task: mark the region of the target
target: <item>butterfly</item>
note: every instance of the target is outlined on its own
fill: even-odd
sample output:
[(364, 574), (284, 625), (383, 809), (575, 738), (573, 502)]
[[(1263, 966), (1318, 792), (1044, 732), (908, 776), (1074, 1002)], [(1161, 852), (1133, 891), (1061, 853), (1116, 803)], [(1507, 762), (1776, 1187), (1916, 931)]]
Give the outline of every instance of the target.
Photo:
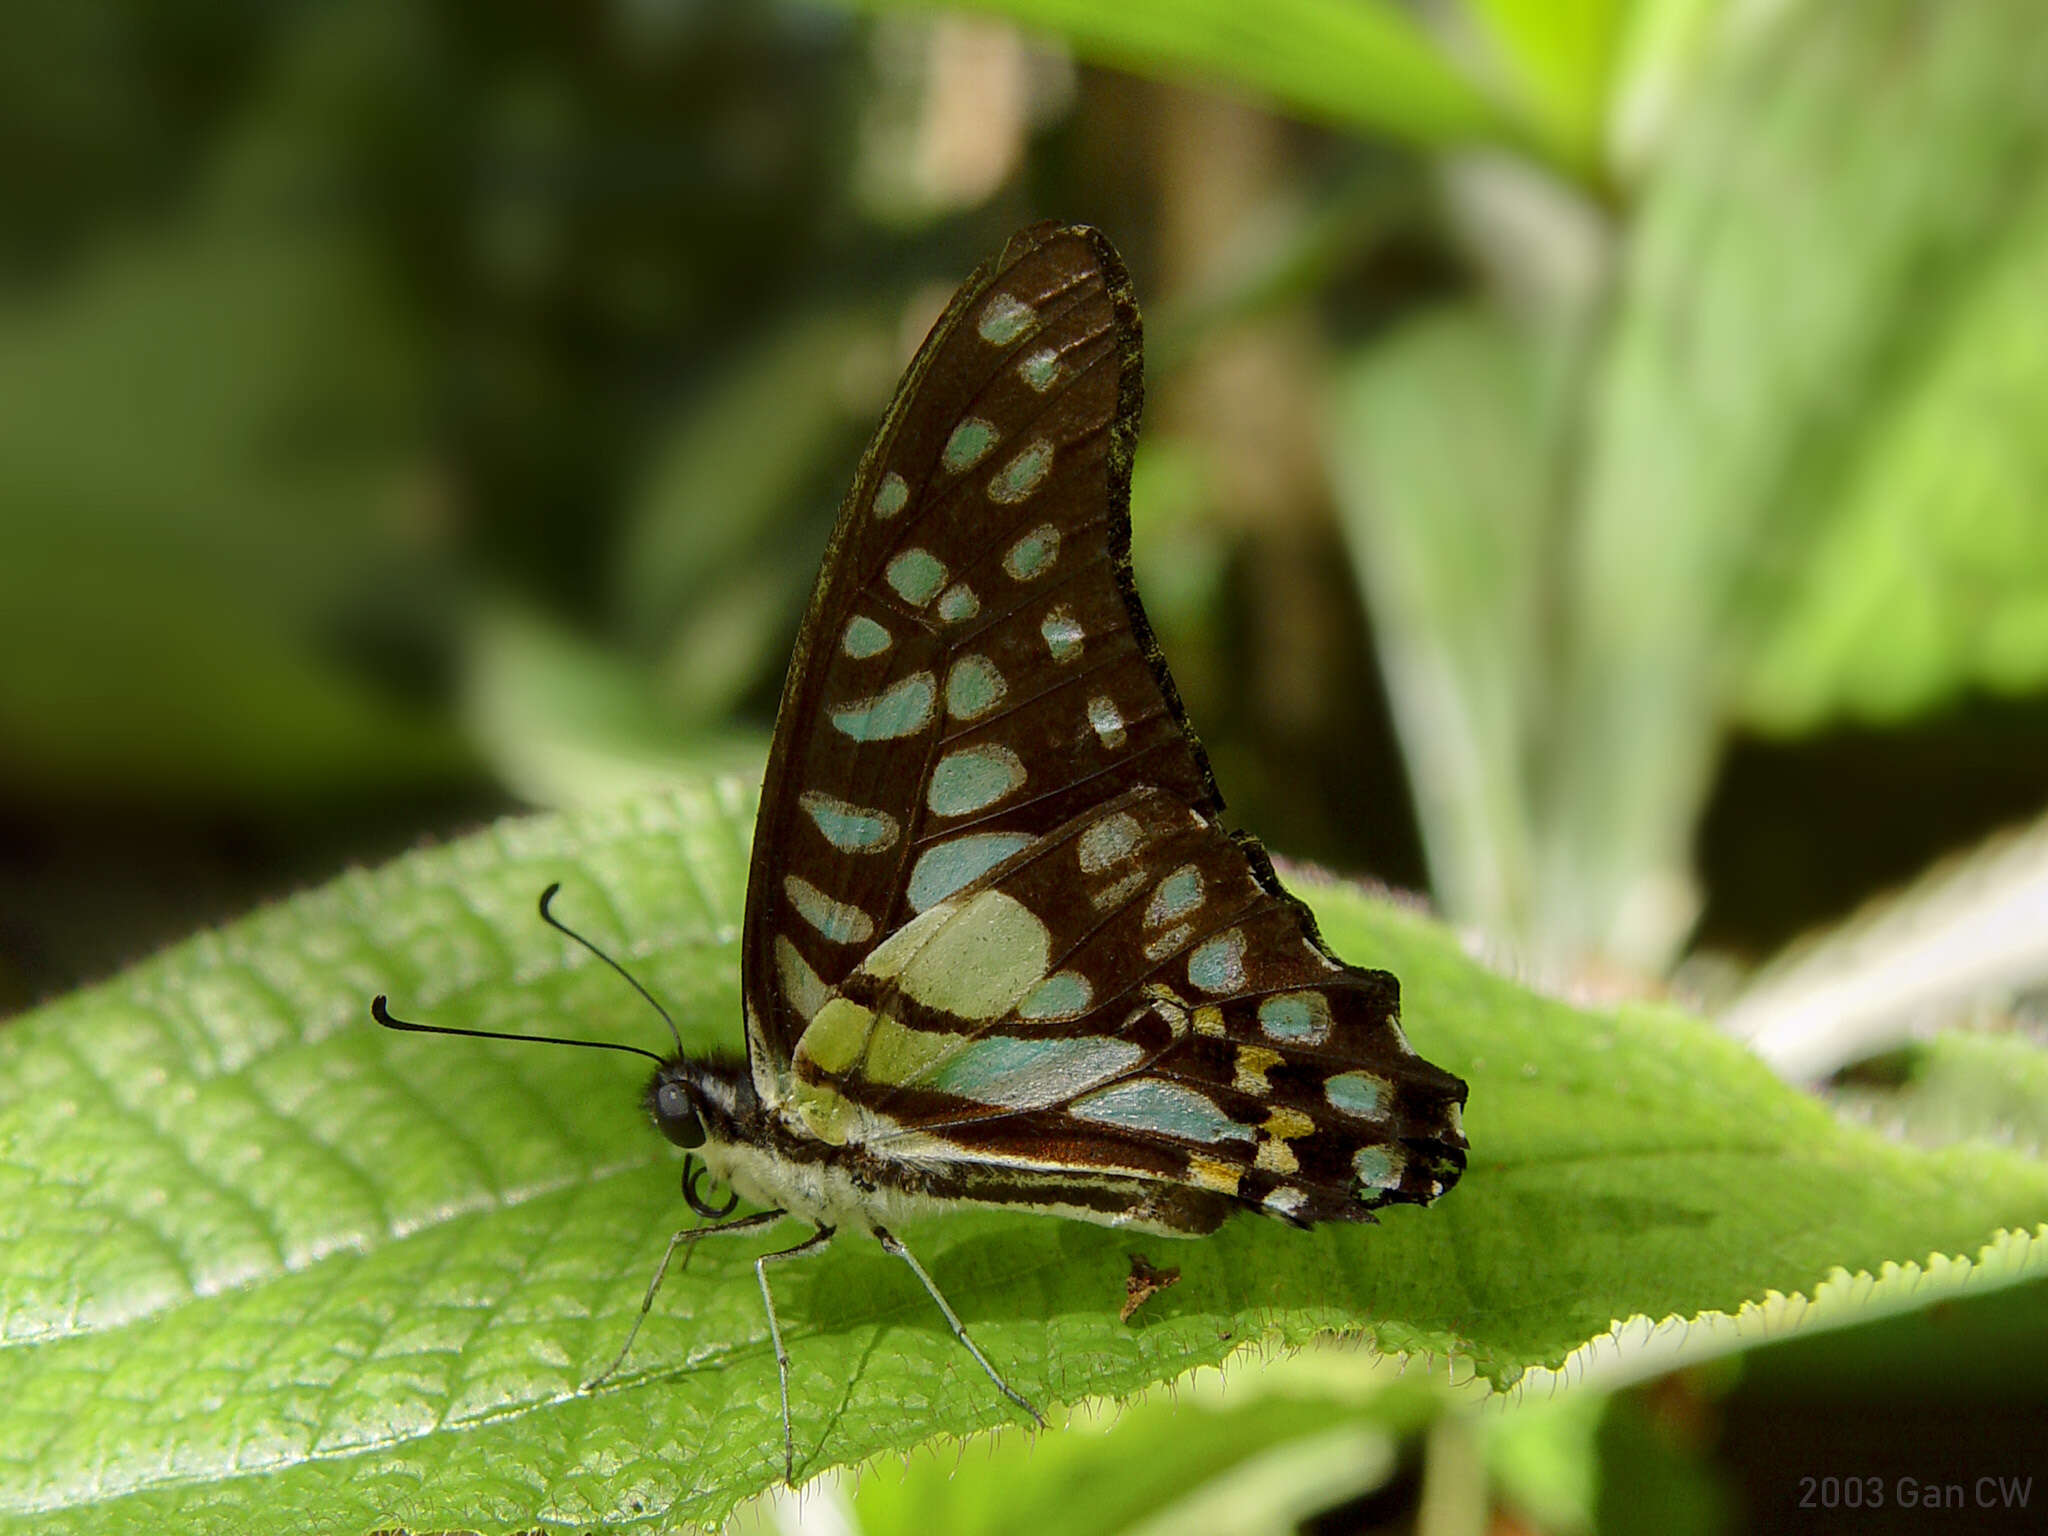
[[(1045, 1423), (982, 1353), (896, 1229), (911, 1219), (965, 1205), (1035, 1212), (1158, 1234), (1199, 1237), (1244, 1210), (1297, 1226), (1372, 1220), (1375, 1207), (1436, 1200), (1462, 1173), (1464, 1082), (1413, 1053), (1400, 1031), (1397, 979), (1337, 960), (1256, 841), (1219, 824), (1223, 803), (1136, 594), (1130, 566), (1129, 482), (1142, 397), (1140, 320), (1124, 264), (1094, 228), (1043, 223), (1018, 233), (958, 291), (909, 367), (844, 500), (786, 677), (756, 823), (741, 944), (746, 1055), (660, 1055), (645, 1101), (658, 1130), (685, 1152), (684, 1196), (706, 1223), (675, 1234), (640, 1310), (644, 1319), (677, 1248), (799, 1220), (811, 1235), (755, 1259), (781, 1384), (785, 1479), (795, 1481), (787, 1364), (768, 1268), (818, 1251), (843, 1230), (868, 1234), (913, 1271), (958, 1339), (1005, 1397)], [(700, 1192), (707, 1174), (732, 1191), (722, 1206)]]

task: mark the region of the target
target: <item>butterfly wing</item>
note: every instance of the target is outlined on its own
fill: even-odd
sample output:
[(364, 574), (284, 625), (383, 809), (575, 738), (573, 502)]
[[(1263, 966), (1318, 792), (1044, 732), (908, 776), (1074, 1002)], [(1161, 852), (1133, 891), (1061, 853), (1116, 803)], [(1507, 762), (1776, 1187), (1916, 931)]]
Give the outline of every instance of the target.
[(1212, 813), (1221, 803), (1136, 599), (1129, 572), (1128, 486), (1141, 397), (1140, 325), (1127, 276), (1110, 245), (1093, 229), (1044, 225), (1024, 231), (965, 285), (927, 338), (868, 450), (838, 520), (785, 683), (753, 846), (742, 955), (750, 1060), (764, 1101), (780, 1103), (795, 1045), (819, 1009), (879, 941), (1008, 857), (1133, 781), (1155, 784), (1186, 806)]
[[(1127, 1176), (1246, 1202), (1295, 1223), (1367, 1219), (1372, 1208), (1394, 1201), (1427, 1203), (1455, 1183), (1464, 1165), (1463, 1082), (1413, 1054), (1398, 1027), (1398, 984), (1389, 973), (1349, 968), (1328, 954), (1306, 909), (1280, 887), (1261, 849), (1150, 785), (1082, 814), (892, 936), (855, 971), (796, 1051), (796, 1103), (828, 1139), (857, 1138), (887, 1156), (1003, 1166), (1025, 1182), (1033, 1169)], [(1158, 1225), (1160, 1207), (1135, 1190), (1132, 1199)]]
[(1023, 233), (965, 286), (927, 339), (869, 449), (838, 522), (785, 689), (754, 845), (744, 956), (750, 1056), (763, 1101), (825, 1143), (858, 1144), (934, 1180), (947, 1167), (974, 1198), (1003, 1198), (1004, 1181), (1034, 1204), (1091, 1179), (1095, 1205), (1170, 1230), (1208, 1230), (1240, 1200), (1298, 1222), (1364, 1218), (1378, 1203), (1434, 1199), (1463, 1168), (1462, 1082), (1414, 1056), (1400, 1035), (1395, 978), (1344, 966), (1325, 951), (1306, 910), (1282, 890), (1261, 850), (1217, 825), (1221, 803), (1129, 578), (1128, 483), (1141, 395), (1139, 321), (1121, 263), (1094, 230), (1043, 225)]

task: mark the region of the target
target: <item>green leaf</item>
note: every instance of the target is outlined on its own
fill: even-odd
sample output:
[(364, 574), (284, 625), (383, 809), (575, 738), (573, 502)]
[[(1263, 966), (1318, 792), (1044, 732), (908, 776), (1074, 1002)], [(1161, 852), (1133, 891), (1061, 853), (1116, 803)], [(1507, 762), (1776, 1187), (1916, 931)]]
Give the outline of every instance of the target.
[(1555, 161), (1577, 171), (1583, 179), (1598, 181), (1604, 171), (1611, 84), (1616, 55), (1634, 7), (1633, 0), (1468, 0), (1468, 10), (1488, 41), (1498, 69), (1505, 77), (1502, 93), (1518, 105)]
[(503, 601), (472, 614), (467, 640), (463, 711), (469, 734), (501, 783), (533, 805), (554, 808), (601, 804), (667, 786), (683, 774), (749, 769), (761, 759), (760, 739), (743, 731), (719, 735), (681, 731), (646, 668), (514, 603)]
[(1766, 729), (1801, 732), (1841, 715), (1891, 722), (1926, 710), (1969, 688), (2014, 696), (2038, 690), (2048, 678), (2048, 384), (2048, 353), (2037, 332), (2040, 295), (2048, 290), (2048, 176), (2035, 176), (2030, 191), (1945, 297), (1943, 315), (1863, 423), (1836, 502), (1739, 683), (1738, 710)]
[(1687, 857), (1720, 735), (1731, 712), (1805, 725), (1860, 698), (1893, 711), (1978, 680), (2012, 686), (2043, 676), (2048, 559), (2032, 510), (2048, 490), (2040, 444), (2044, 366), (2032, 337), (2048, 172), (2048, 45), (2030, 6), (1874, 0), (1867, 4), (1800, 6), (1727, 55), (1649, 190), (1625, 260), (1610, 346), (1588, 404), (1583, 497), (1560, 610), (1569, 615), (1541, 905), (1557, 948), (1592, 950), (1648, 970), (1665, 964), (1696, 908)]
[(1078, 1412), (1066, 1432), (1035, 1443), (1021, 1433), (999, 1434), (971, 1478), (958, 1477), (952, 1459), (920, 1459), (899, 1470), (882, 1465), (863, 1477), (852, 1501), (863, 1536), (910, 1536), (931, 1531), (972, 1531), (981, 1536), (1098, 1536), (1122, 1532), (1244, 1529), (1217, 1516), (1225, 1499), (1259, 1511), (1265, 1529), (1280, 1529), (1382, 1482), (1396, 1465), (1396, 1435), (1423, 1425), (1439, 1404), (1440, 1388), (1419, 1371), (1400, 1379), (1390, 1369), (1373, 1376), (1355, 1369), (1356, 1361), (1317, 1350), (1230, 1374), (1200, 1373), (1167, 1395), (1155, 1392), (1113, 1411), (1099, 1406)]
[(2048, 1158), (2048, 1048), (2018, 1033), (1976, 1033), (1954, 1030), (1942, 1032), (1904, 1052), (1905, 1082), (1892, 1090), (1854, 1084), (1834, 1090), (1834, 1101), (1918, 1144), (1937, 1147), (1975, 1139)]
[[(0, 1038), (0, 1346), (10, 1351), (0, 1419), (0, 1530), (29, 1532), (560, 1525), (660, 1526), (713, 1519), (781, 1473), (775, 1372), (746, 1247), (706, 1250), (664, 1290), (625, 1374), (608, 1391), (578, 1393), (621, 1342), (665, 1234), (682, 1219), (676, 1154), (643, 1122), (640, 1069), (609, 1053), (387, 1035), (365, 1018), (365, 998), (388, 991), (398, 1014), (458, 1026), (574, 1033), (659, 1046), (662, 1029), (613, 976), (536, 921), (531, 902), (546, 882), (566, 882), (556, 910), (613, 949), (674, 1007), (691, 1049), (738, 1048), (736, 950), (753, 795), (737, 779), (706, 779), (600, 811), (516, 821), (271, 907), (19, 1021)], [(1026, 1216), (966, 1213), (909, 1227), (905, 1234), (993, 1361), (1044, 1405), (1123, 1395), (1233, 1354), (1343, 1330), (1388, 1351), (1429, 1350), (1499, 1385), (1551, 1365), (1619, 1319), (1686, 1317), (1937, 1254), (1975, 1255), (1998, 1231), (2048, 1222), (2048, 1167), (1979, 1147), (1919, 1153), (1843, 1126), (1706, 1026), (1660, 1007), (1587, 1012), (1531, 993), (1477, 966), (1436, 923), (1337, 885), (1307, 891), (1339, 951), (1399, 973), (1416, 1046), (1471, 1080), (1471, 1170), (1439, 1208), (1393, 1210), (1379, 1227), (1302, 1233), (1250, 1218), (1169, 1254), (1184, 1276), (1129, 1327), (1117, 1321), (1131, 1239), (1105, 1229)], [(828, 1253), (779, 1276), (801, 1474), (1014, 1420), (901, 1267), (851, 1233)], [(2009, 1238), (1983, 1284), (2038, 1268), (2042, 1245)]]
[(1554, 507), (1533, 350), (1505, 325), (1483, 312), (1459, 310), (1428, 316), (1364, 351), (1348, 366), (1334, 391), (1329, 446), (1343, 526), (1366, 595), (1430, 863), (1432, 889), (1452, 917), (1500, 935), (1527, 931), (1533, 895), (1528, 746), (1544, 699), (1542, 603)]
[(1340, 127), (1395, 135), (1425, 145), (1513, 138), (1507, 119), (1448, 61), (1439, 47), (1402, 7), (1382, 0), (1273, 0), (1252, 10), (1232, 0), (1131, 0), (1108, 6), (1089, 0), (979, 0), (940, 6), (921, 0), (842, 0), (866, 10), (948, 9), (1001, 16), (1061, 39), (1086, 59), (1146, 74), (1214, 83), (1272, 101), (1283, 110)]
[[(683, 725), (721, 721), (746, 691), (779, 670), (816, 571), (806, 545), (789, 537), (795, 514), (830, 515), (860, 442), (848, 359), (888, 368), (885, 330), (871, 312), (825, 309), (801, 316), (752, 345), (677, 421), (636, 500), (616, 561), (618, 604), (628, 634), (659, 659), (662, 694), (670, 721)], [(874, 393), (886, 400), (887, 380)]]

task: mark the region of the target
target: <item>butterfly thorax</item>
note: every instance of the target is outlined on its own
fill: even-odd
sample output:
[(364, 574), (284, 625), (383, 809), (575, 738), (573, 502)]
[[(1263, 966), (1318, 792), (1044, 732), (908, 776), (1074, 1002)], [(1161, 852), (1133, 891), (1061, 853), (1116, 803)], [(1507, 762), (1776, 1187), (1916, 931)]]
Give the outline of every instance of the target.
[(746, 1063), (726, 1057), (672, 1059), (658, 1071), (649, 1091), (650, 1101), (664, 1083), (682, 1083), (695, 1104), (705, 1139), (695, 1150), (713, 1176), (751, 1204), (782, 1210), (824, 1226), (887, 1227), (939, 1209), (945, 1198), (938, 1170), (923, 1170), (913, 1161), (883, 1158), (858, 1145), (836, 1145), (820, 1141), (783, 1112), (764, 1103)]

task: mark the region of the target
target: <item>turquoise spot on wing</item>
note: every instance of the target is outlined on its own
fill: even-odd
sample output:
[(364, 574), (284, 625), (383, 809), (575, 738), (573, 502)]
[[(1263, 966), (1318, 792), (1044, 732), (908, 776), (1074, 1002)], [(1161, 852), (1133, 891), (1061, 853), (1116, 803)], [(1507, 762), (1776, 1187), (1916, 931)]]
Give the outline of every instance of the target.
[(1043, 348), (1029, 355), (1019, 365), (1018, 374), (1035, 391), (1042, 393), (1051, 388), (1061, 374), (1061, 362), (1058, 352), (1051, 348)]
[(1147, 908), (1145, 919), (1147, 926), (1157, 926), (1180, 919), (1201, 905), (1204, 898), (1203, 882), (1199, 870), (1192, 864), (1178, 869), (1159, 883)]
[(979, 600), (970, 586), (963, 582), (949, 587), (939, 600), (938, 611), (941, 618), (950, 623), (957, 623), (974, 617), (979, 611)]
[(1379, 1119), (1387, 1107), (1389, 1085), (1385, 1079), (1365, 1072), (1349, 1072), (1328, 1077), (1325, 1082), (1325, 1096), (1333, 1107), (1346, 1114), (1364, 1119)]
[(1331, 1024), (1328, 1000), (1319, 993), (1297, 992), (1271, 996), (1261, 1001), (1258, 1014), (1261, 1027), (1272, 1038), (1303, 1043), (1319, 1043), (1326, 1038)]
[(1050, 442), (1039, 438), (1009, 461), (989, 482), (988, 493), (991, 500), (1005, 505), (1023, 502), (1042, 484), (1052, 468), (1054, 449)]
[(1025, 782), (1026, 770), (1015, 753), (996, 744), (959, 749), (942, 757), (933, 770), (927, 793), (927, 804), (934, 813), (944, 816), (965, 815), (996, 803)]
[(1208, 1097), (1182, 1085), (1155, 1079), (1141, 1079), (1101, 1090), (1071, 1104), (1068, 1112), (1078, 1118), (1138, 1131), (1157, 1133), (1204, 1144), (1225, 1140), (1252, 1140), (1253, 1129), (1230, 1118)]
[(1045, 978), (1024, 998), (1017, 1010), (1020, 1017), (1032, 1020), (1057, 1020), (1077, 1017), (1086, 1012), (1092, 1001), (1092, 987), (1085, 977), (1074, 971), (1060, 971)]
[(927, 551), (913, 547), (896, 556), (887, 566), (886, 577), (889, 584), (904, 601), (916, 607), (921, 607), (930, 601), (945, 583), (948, 575), (945, 565)]
[(881, 811), (862, 808), (817, 791), (805, 791), (799, 798), (799, 803), (825, 837), (836, 847), (847, 852), (880, 850), (893, 845), (900, 833), (900, 827), (894, 818)]
[(872, 506), (875, 514), (882, 519), (890, 518), (901, 512), (908, 503), (908, 487), (903, 477), (892, 470), (884, 476), (873, 500)]
[(1006, 553), (1003, 561), (1004, 569), (1015, 580), (1024, 581), (1033, 579), (1051, 567), (1056, 560), (1060, 539), (1058, 531), (1049, 524), (1034, 529), (1016, 541)]
[(942, 464), (948, 471), (957, 473), (971, 467), (982, 459), (996, 443), (999, 435), (994, 427), (984, 419), (969, 417), (958, 424), (950, 436), (942, 452)]
[(1398, 1186), (1401, 1169), (1400, 1157), (1391, 1149), (1381, 1146), (1370, 1146), (1361, 1149), (1354, 1155), (1353, 1166), (1360, 1183), (1368, 1187), (1390, 1189)]
[(843, 634), (842, 648), (847, 655), (856, 659), (865, 659), (888, 649), (893, 639), (885, 627), (865, 615), (858, 615), (849, 622)]
[(1131, 1068), (1141, 1058), (1139, 1049), (1128, 1042), (1111, 1039), (1033, 1039), (991, 1035), (972, 1042), (950, 1058), (919, 1084), (958, 1096), (1010, 1108), (1045, 1108), (1061, 1102), (1094, 1084)]
[(1017, 339), (1037, 323), (1037, 314), (1033, 308), (1008, 293), (998, 293), (992, 297), (984, 308), (977, 327), (978, 334), (986, 341), (995, 345), (1005, 345)]
[(787, 875), (783, 883), (784, 893), (802, 917), (826, 939), (835, 943), (864, 943), (874, 936), (874, 923), (867, 913), (855, 906), (833, 899), (815, 886), (795, 875)]
[(921, 672), (905, 678), (880, 695), (832, 710), (832, 724), (843, 734), (859, 742), (902, 738), (921, 730), (932, 718), (937, 686), (930, 672)]
[(1200, 944), (1190, 956), (1188, 966), (1188, 979), (1193, 986), (1211, 993), (1223, 993), (1241, 989), (1245, 983), (1243, 960), (1245, 942), (1241, 931), (1233, 930)]
[(906, 894), (913, 909), (922, 912), (980, 878), (986, 872), (1032, 842), (1030, 835), (1011, 833), (964, 834), (926, 850), (914, 866)]
[(977, 654), (970, 654), (957, 661), (949, 671), (946, 692), (948, 714), (958, 719), (973, 719), (994, 709), (1005, 695), (1006, 685), (1002, 675), (987, 657)]

